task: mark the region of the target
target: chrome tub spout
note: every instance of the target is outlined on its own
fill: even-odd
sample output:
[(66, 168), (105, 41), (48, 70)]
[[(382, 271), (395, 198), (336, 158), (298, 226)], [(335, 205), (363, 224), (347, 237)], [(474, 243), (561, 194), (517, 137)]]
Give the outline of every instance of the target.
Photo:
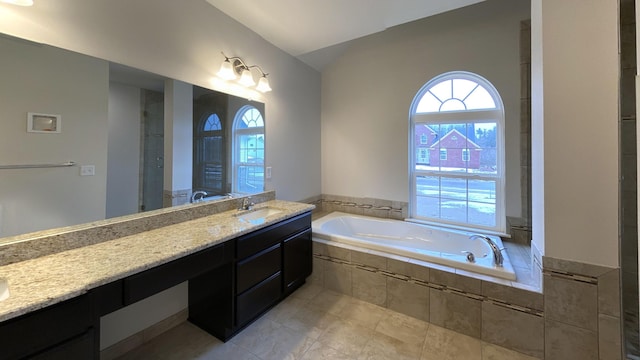
[(504, 258), (501, 251), (505, 249), (500, 249), (493, 240), (491, 240), (488, 236), (479, 234), (469, 236), (470, 240), (481, 239), (488, 243), (492, 250), (493, 254), (494, 262), (496, 266), (500, 267), (504, 266), (503, 265)]

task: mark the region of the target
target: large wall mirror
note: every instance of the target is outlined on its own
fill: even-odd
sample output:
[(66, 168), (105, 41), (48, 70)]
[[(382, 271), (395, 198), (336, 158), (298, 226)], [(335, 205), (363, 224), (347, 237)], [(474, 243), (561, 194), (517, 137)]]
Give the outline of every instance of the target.
[[(264, 104), (211, 90), (77, 53), (0, 34), (0, 124), (0, 242), (14, 235), (90, 222), (190, 202), (197, 191), (197, 199), (214, 200), (233, 194), (250, 194), (264, 191), (265, 127), (265, 113)], [(166, 109), (171, 109), (173, 128), (165, 126)], [(167, 87), (187, 92), (179, 96), (167, 96)], [(187, 129), (192, 136), (178, 141), (176, 133)], [(173, 166), (173, 173), (165, 170), (168, 163)], [(167, 137), (171, 138), (170, 149), (166, 149)], [(73, 161), (74, 166), (64, 166)], [(175, 82), (182, 86), (170, 86)]]

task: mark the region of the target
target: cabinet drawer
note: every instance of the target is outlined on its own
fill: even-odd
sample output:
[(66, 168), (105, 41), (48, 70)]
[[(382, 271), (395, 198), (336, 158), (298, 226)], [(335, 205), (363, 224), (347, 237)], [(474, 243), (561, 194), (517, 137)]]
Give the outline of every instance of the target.
[(281, 268), (281, 247), (279, 242), (273, 246), (257, 254), (242, 261), (237, 264), (237, 282), (236, 293), (240, 294), (255, 285), (279, 271)]
[(29, 358), (31, 360), (59, 360), (82, 359), (90, 359), (94, 358), (95, 345), (94, 343), (95, 335), (93, 329), (71, 340), (70, 340)]
[(237, 322), (237, 326), (241, 327), (253, 319), (262, 312), (280, 299), (282, 278), (280, 271), (264, 281), (257, 286), (237, 297), (237, 311), (236, 316)]
[(124, 300), (124, 304), (128, 305), (155, 294), (215, 268), (223, 264), (225, 258), (224, 254), (225, 250), (223, 243), (212, 248), (204, 250), (192, 255), (187, 256), (131, 276), (125, 279), (123, 283)]
[(52, 306), (15, 319), (9, 320), (0, 324), (0, 354), (2, 359), (17, 359), (34, 354), (85, 332), (92, 326), (92, 310), (89, 296), (81, 296)]
[(267, 248), (289, 236), (311, 226), (311, 217), (310, 213), (306, 213), (280, 222), (242, 237), (238, 238), (237, 245), (237, 258), (242, 259)]

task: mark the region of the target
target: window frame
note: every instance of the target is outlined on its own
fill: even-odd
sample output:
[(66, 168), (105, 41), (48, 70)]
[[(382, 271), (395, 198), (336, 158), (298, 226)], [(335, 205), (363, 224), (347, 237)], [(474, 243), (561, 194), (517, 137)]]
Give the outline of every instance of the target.
[[(437, 76), (426, 82), (416, 94), (411, 104), (409, 115), (409, 191), (409, 221), (432, 224), (466, 230), (476, 231), (480, 230), (488, 234), (506, 235), (505, 164), (504, 105), (498, 92), (490, 82), (481, 76), (470, 72), (460, 71), (452, 71)], [(496, 123), (496, 174), (481, 174), (448, 172), (440, 170), (417, 170), (415, 130), (417, 124), (431, 125), (440, 124), (460, 124), (463, 123)], [(488, 180), (495, 181), (495, 226), (486, 226), (464, 222), (453, 221), (441, 218), (435, 218), (417, 215), (417, 178), (422, 176), (436, 176), (440, 179), (445, 176), (449, 178), (471, 180)], [(427, 112), (417, 113), (418, 105), (425, 94), (432, 88), (442, 82), (455, 79), (461, 79), (473, 81), (486, 90), (493, 99), (496, 108), (488, 109), (481, 109), (448, 111), (440, 109), (436, 112)], [(468, 204), (469, 200), (467, 189), (466, 201)], [(468, 148), (469, 154), (471, 160), (471, 152)]]
[[(263, 187), (256, 192), (264, 192), (265, 182), (265, 165), (266, 161), (264, 158), (266, 150), (265, 122), (263, 113), (257, 107), (250, 105), (245, 105), (238, 110), (234, 118), (232, 129), (232, 174), (231, 189), (232, 193), (247, 194), (247, 192), (240, 190), (238, 169), (243, 166), (251, 167), (262, 166), (263, 177), (262, 178), (262, 183)], [(239, 138), (244, 135), (262, 135), (263, 141), (262, 153), (263, 155), (262, 163), (246, 162), (240, 161), (240, 143)], [(256, 110), (262, 119), (262, 126), (258, 126), (243, 128), (238, 127), (244, 116), (244, 115), (251, 110)]]

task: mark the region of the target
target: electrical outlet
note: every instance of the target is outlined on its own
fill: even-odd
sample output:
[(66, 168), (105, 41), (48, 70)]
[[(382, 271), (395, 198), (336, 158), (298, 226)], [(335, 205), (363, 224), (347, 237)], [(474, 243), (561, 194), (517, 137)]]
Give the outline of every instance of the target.
[(272, 175), (272, 167), (266, 167), (266, 179), (271, 179)]
[(93, 165), (84, 165), (80, 167), (80, 176), (94, 176), (95, 174), (95, 166)]

